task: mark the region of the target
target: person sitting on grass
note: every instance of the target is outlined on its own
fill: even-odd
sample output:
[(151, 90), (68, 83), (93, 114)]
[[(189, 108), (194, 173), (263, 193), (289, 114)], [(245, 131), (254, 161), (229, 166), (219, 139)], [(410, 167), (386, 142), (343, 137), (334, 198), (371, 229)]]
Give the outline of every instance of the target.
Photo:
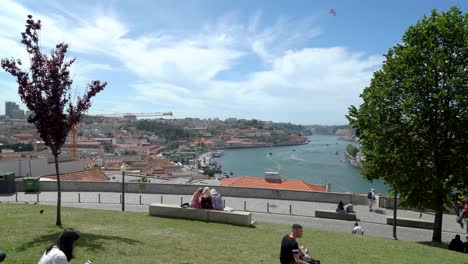
[(346, 214), (347, 213), (355, 213), (354, 208), (354, 206), (351, 201), (349, 203), (344, 206)]
[(344, 203), (340, 200), (336, 209), (336, 212), (339, 213), (345, 213)]
[(468, 236), (466, 236), (466, 242), (463, 243), (465, 253), (468, 253)]
[(74, 250), (78, 243), (80, 236), (80, 232), (74, 229), (70, 228), (65, 228), (62, 232), (57, 239), (56, 243), (49, 246), (44, 253), (38, 263), (39, 264), (65, 264), (71, 261), (72, 258), (74, 258)]
[(201, 208), (201, 201), (202, 190), (203, 192), (202, 188), (198, 188), (194, 194), (193, 193), (192, 198), (190, 202), (190, 208)]
[(299, 247), (298, 242), (297, 244), (296, 238), (301, 238), (303, 234), (302, 226), (298, 224), (293, 224), (291, 228), (292, 229), (290, 234), (285, 235), (281, 241), (280, 256), (280, 264), (290, 264), (294, 263), (299, 264), (320, 264), (320, 261), (314, 259), (308, 254), (308, 250), (304, 250), (303, 247)]
[(212, 205), (213, 209), (218, 210), (224, 210), (224, 207), (222, 198), (220, 194), (213, 188), (210, 192), (211, 193), (212, 201)]
[(355, 226), (353, 230), (352, 229), (352, 234), (361, 235), (363, 236), (364, 234), (364, 229), (360, 226), (358, 222), (355, 222), (354, 226)]
[(203, 190), (201, 198), (201, 208), (206, 209), (213, 209), (212, 203), (212, 199), (209, 187), (205, 187)]
[(449, 245), (449, 250), (460, 252), (464, 252), (464, 248), (463, 243), (460, 238), (460, 235), (457, 234), (454, 239), (453, 238)]
[(6, 253), (0, 250), (0, 262), (2, 262), (6, 257)]

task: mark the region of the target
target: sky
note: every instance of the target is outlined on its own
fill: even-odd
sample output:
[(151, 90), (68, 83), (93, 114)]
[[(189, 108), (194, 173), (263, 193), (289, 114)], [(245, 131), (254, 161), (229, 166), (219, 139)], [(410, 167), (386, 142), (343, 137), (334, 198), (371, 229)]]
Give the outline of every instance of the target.
[[(400, 41), (406, 29), (434, 9), (445, 11), (456, 4), (464, 12), (468, 12), (468, 0), (356, 0), (232, 1), (223, 0), (203, 1), (168, 1), (118, 0), (110, 1), (88, 0), (74, 1), (0, 0), (0, 58), (22, 59), (26, 68), (29, 58), (20, 41), (28, 13), (41, 20), (40, 46), (47, 53), (58, 43), (64, 42), (70, 44), (68, 58), (77, 58), (71, 70), (73, 79), (72, 96), (84, 94), (86, 84), (94, 80), (108, 81), (108, 86), (92, 100), (91, 114), (158, 112), (172, 111), (175, 118), (195, 117), (202, 118), (241, 118), (308, 125), (317, 124), (327, 125), (348, 123), (345, 117), (349, 106), (361, 104), (360, 94), (370, 82), (373, 72), (380, 69), (386, 52)], [(14, 78), (0, 68), (0, 114), (4, 113), (5, 100), (21, 103)], [(331, 14), (330, 9), (335, 9), (336, 15)]]

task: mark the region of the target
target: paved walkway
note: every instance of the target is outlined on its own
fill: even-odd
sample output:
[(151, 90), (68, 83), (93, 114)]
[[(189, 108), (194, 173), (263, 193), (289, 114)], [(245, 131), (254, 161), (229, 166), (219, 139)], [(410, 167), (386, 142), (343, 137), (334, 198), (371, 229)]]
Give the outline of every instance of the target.
[[(335, 210), (336, 204), (326, 203), (248, 198), (223, 197), (226, 206), (238, 210), (245, 210), (253, 212), (253, 220), (257, 222), (265, 222), (290, 225), (295, 222), (308, 227), (350, 233), (355, 222), (318, 218), (314, 218), (315, 210)], [(120, 193), (70, 192), (62, 192), (62, 206), (73, 207), (112, 210), (121, 210)], [(370, 212), (367, 206), (361, 205), (355, 205), (355, 209), (358, 218), (365, 231), (366, 236), (370, 236), (392, 238), (392, 226), (386, 224), (386, 217), (393, 217), (393, 210), (381, 208), (375, 208), (374, 212)], [(153, 203), (177, 204), (190, 201), (190, 195), (144, 194), (125, 193), (126, 211), (148, 212), (148, 204)], [(43, 192), (38, 195), (21, 193), (9, 196), (0, 196), (0, 202), (24, 202), (35, 203), (39, 200), (38, 204), (45, 204), (56, 205), (56, 192)], [(397, 227), (397, 235), (400, 240), (423, 241), (432, 241), (432, 230), (419, 229), (415, 228)], [(443, 218), (443, 228), (442, 241), (449, 242), (457, 233), (464, 237), (465, 231), (455, 222), (455, 215), (445, 214)], [(403, 217), (433, 221), (434, 215), (430, 213), (423, 213), (407, 210), (398, 210), (398, 217)]]

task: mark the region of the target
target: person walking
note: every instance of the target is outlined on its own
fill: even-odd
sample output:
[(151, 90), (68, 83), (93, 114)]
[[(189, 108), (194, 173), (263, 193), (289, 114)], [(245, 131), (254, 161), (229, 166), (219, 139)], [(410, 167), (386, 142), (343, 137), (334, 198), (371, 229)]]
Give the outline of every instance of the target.
[(463, 227), (463, 220), (468, 218), (468, 199), (466, 198), (464, 198), (462, 203), (462, 207), (459, 216), (457, 217), (457, 221), (460, 225), (462, 229)]
[(368, 197), (369, 211), (373, 211), (373, 204), (375, 201), (375, 189), (373, 188), (368, 192), (367, 199)]
[(72, 258), (74, 258), (74, 250), (78, 243), (80, 236), (80, 232), (74, 229), (70, 228), (65, 228), (59, 236), (54, 244), (50, 245), (43, 254), (40, 260), (39, 260), (38, 264), (65, 264), (71, 261)]

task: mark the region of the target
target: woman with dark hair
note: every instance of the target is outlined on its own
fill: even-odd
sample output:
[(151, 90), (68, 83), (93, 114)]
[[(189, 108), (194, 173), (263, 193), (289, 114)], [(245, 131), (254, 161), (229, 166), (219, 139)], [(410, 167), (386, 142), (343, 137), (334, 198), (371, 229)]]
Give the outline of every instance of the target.
[(74, 229), (70, 228), (65, 228), (62, 232), (57, 239), (56, 243), (48, 247), (39, 261), (38, 264), (65, 264), (69, 262), (74, 256), (73, 255), (74, 249), (76, 246), (80, 237), (80, 232)]
[(340, 200), (336, 209), (336, 212), (341, 213), (345, 213), (344, 203)]

